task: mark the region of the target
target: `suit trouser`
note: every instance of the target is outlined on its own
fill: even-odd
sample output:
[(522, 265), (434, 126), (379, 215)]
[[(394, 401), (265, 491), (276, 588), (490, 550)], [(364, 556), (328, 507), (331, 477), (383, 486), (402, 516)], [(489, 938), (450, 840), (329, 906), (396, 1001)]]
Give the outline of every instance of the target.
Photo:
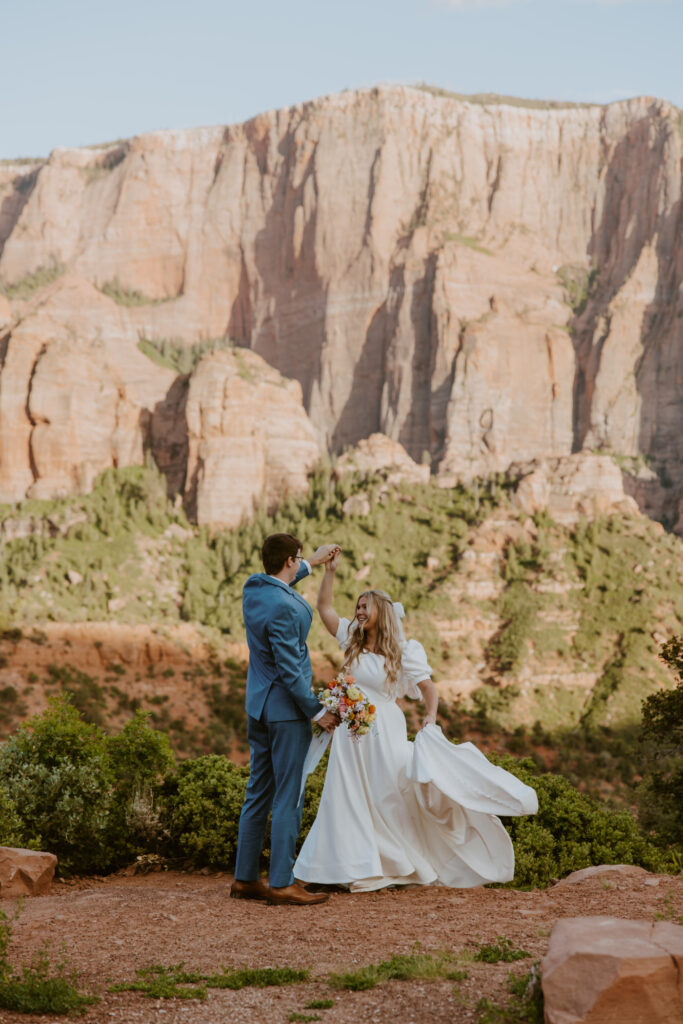
[(303, 803), (299, 798), (302, 771), (312, 734), (311, 722), (305, 718), (288, 721), (266, 722), (248, 717), (248, 737), (251, 749), (250, 776), (240, 818), (235, 878), (245, 882), (258, 879), (259, 860), (264, 841), (268, 815), (272, 807), (270, 866), (269, 879), (271, 886), (280, 887), (290, 885), (294, 880), (292, 869), (296, 853), (296, 842), (300, 828)]

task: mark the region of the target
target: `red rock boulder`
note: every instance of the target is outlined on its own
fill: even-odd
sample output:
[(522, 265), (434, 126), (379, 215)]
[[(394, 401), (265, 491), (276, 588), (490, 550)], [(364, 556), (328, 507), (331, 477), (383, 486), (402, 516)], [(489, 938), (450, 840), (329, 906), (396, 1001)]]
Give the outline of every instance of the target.
[(683, 927), (664, 921), (654, 923), (603, 917), (581, 917), (559, 920), (552, 930), (548, 951), (541, 965), (546, 1024), (671, 1024), (675, 1021), (683, 1021), (683, 987), (680, 983), (683, 966)]
[(0, 847), (0, 898), (46, 895), (49, 891), (57, 864), (57, 857), (49, 853), (16, 848)]

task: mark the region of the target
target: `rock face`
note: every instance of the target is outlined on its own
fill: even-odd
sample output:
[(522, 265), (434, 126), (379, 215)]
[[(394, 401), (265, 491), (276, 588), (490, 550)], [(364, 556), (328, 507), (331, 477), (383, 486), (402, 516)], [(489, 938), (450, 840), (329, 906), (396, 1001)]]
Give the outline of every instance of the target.
[(408, 454), (401, 444), (392, 440), (384, 435), (377, 433), (364, 440), (361, 440), (355, 448), (343, 454), (335, 463), (335, 471), (339, 476), (349, 472), (372, 473), (382, 471), (388, 483), (408, 482), (413, 483), (428, 483), (430, 476), (429, 465), (418, 465)]
[(668, 1024), (683, 1019), (683, 990), (680, 984), (680, 975), (683, 964), (683, 928), (668, 922), (631, 921), (605, 917), (563, 918), (556, 923), (551, 934), (549, 948), (541, 967), (546, 1021), (550, 1024)]
[(186, 495), (190, 510), (196, 509), (196, 518), (200, 524), (235, 526), (262, 496), (270, 506), (286, 494), (307, 489), (307, 474), (320, 458), (320, 450), (315, 431), (301, 404), (301, 389), (298, 382), (284, 379), (252, 351), (238, 350), (233, 352), (220, 352), (204, 357), (191, 377), (186, 409), (189, 449)]
[(0, 898), (15, 898), (21, 896), (34, 896), (48, 894), (57, 864), (57, 857), (53, 854), (29, 850), (5, 847), (0, 847)]
[(108, 467), (141, 464), (148, 447), (167, 477), (170, 494), (184, 494), (199, 522), (231, 526), (252, 510), (254, 500), (264, 495), (271, 504), (285, 490), (297, 491), (306, 485), (306, 474), (320, 454), (316, 434), (302, 406), (300, 384), (285, 380), (252, 351), (204, 356), (189, 378), (155, 363), (138, 349), (138, 332), (127, 311), (78, 275), (66, 274), (35, 299), (6, 339), (0, 383), (0, 502), (17, 502), (25, 497), (46, 498), (89, 490), (96, 475)]
[[(511, 462), (560, 457), (585, 448), (649, 456), (658, 475), (647, 501), (675, 521), (683, 482), (683, 289), (681, 162), (683, 142), (678, 111), (664, 101), (642, 98), (600, 107), (466, 100), (413, 88), (395, 87), (350, 92), (259, 116), (242, 125), (145, 135), (107, 149), (55, 150), (43, 165), (3, 170), (0, 224), (0, 284), (10, 296), (21, 344), (11, 361), (12, 386), (2, 388), (0, 413), (13, 422), (28, 401), (32, 367), (42, 346), (62, 345), (36, 378), (35, 416), (57, 399), (46, 372), (71, 354), (66, 311), (48, 313), (21, 296), (64, 269), (115, 297), (96, 324), (107, 350), (123, 319), (129, 336), (186, 341), (229, 336), (302, 385), (304, 404), (323, 444), (336, 451), (379, 431), (403, 445), (418, 462), (426, 450), (439, 470), (465, 476), (506, 469)], [(37, 442), (46, 492), (74, 474), (52, 430)], [(16, 455), (3, 455), (0, 473), (5, 494), (31, 488), (23, 433)], [(138, 448), (138, 429), (124, 406), (119, 429), (122, 458)], [(108, 418), (122, 404), (115, 371), (109, 369), (100, 400)], [(74, 394), (91, 398), (90, 358), (77, 365)], [(101, 437), (78, 439), (87, 466), (101, 460)], [(166, 424), (175, 405), (165, 405)]]
[(514, 500), (518, 507), (530, 514), (546, 508), (554, 520), (567, 525), (574, 524), (580, 517), (589, 518), (617, 512), (623, 514), (638, 514), (638, 507), (634, 499), (625, 493), (622, 472), (610, 457), (581, 452), (567, 458), (544, 460), (532, 468), (531, 472), (523, 476), (517, 488)]

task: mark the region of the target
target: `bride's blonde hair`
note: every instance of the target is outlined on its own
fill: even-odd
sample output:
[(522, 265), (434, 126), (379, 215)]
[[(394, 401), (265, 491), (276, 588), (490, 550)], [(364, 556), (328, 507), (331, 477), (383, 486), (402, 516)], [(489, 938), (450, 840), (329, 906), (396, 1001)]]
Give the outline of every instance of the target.
[(366, 610), (369, 618), (372, 613), (373, 608), (377, 607), (376, 635), (377, 653), (384, 655), (386, 675), (385, 690), (392, 696), (401, 666), (402, 648), (402, 636), (395, 610), (390, 596), (384, 591), (371, 589), (360, 594), (356, 602), (356, 608), (349, 635), (349, 642), (345, 652), (343, 668), (345, 672), (364, 650), (366, 637), (364, 629), (355, 620), (360, 599), (366, 597)]

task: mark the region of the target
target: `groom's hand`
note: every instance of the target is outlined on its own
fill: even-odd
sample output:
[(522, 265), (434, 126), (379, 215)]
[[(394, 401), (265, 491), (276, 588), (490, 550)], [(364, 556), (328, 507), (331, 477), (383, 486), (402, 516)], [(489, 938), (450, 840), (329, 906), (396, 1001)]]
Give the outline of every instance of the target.
[(326, 544), (318, 547), (311, 557), (308, 559), (309, 563), (312, 567), (325, 563), (336, 553), (341, 551), (341, 547), (337, 544)]
[(326, 711), (324, 715), (319, 719), (318, 719), (316, 724), (326, 731), (329, 732), (333, 732), (340, 720), (332, 711)]

